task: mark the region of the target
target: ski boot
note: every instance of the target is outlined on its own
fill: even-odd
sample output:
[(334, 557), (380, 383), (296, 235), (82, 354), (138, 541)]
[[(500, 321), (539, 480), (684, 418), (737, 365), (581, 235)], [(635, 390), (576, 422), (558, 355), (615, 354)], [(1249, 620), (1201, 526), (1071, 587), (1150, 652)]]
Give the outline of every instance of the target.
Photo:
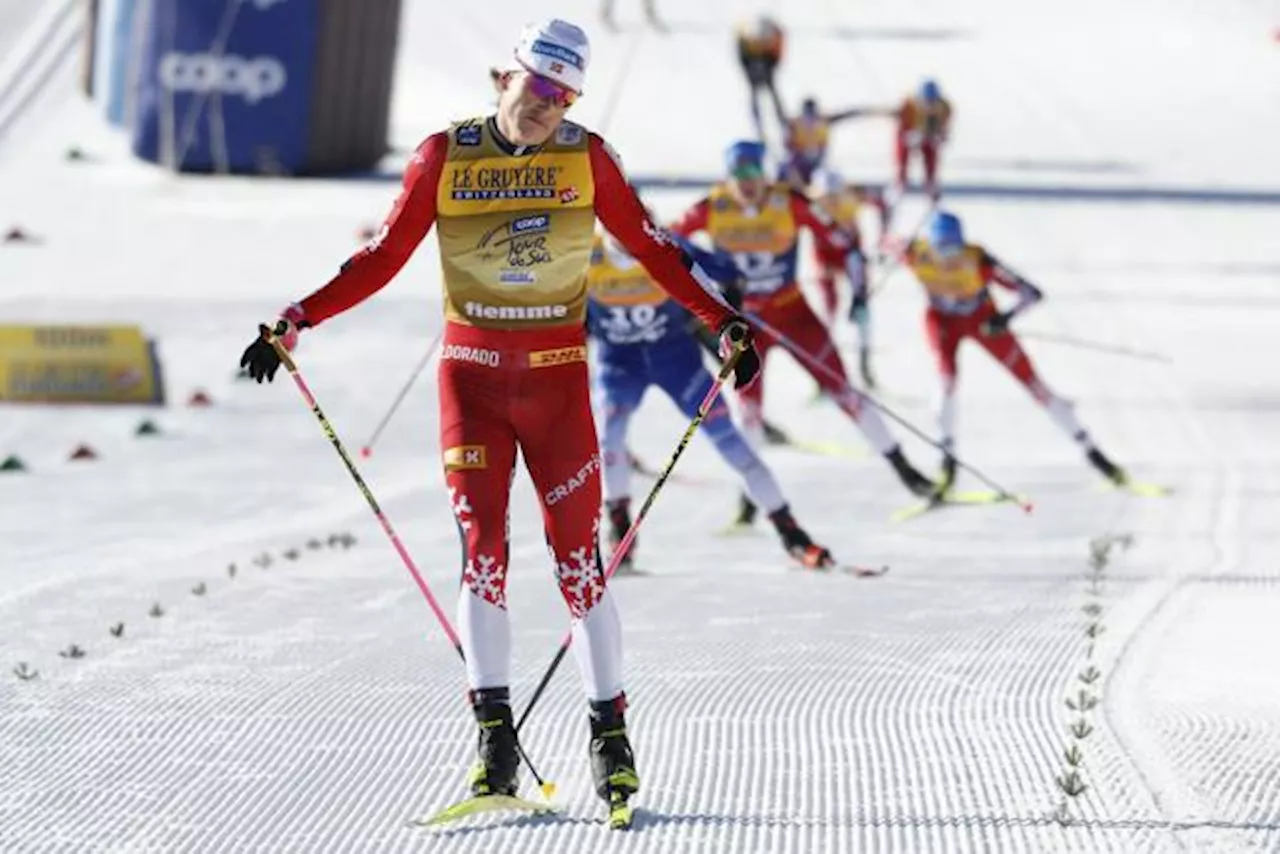
[(640, 789), (632, 750), (627, 735), (624, 713), (626, 708), (625, 694), (620, 694), (611, 700), (591, 702), (589, 717), (591, 737), (589, 750), (596, 793), (608, 806), (610, 826), (615, 829), (630, 828), (632, 816), (628, 800)]
[(787, 434), (775, 425), (765, 420), (762, 421), (763, 436), (767, 444), (772, 445), (786, 445), (790, 443), (790, 439)]
[(915, 495), (922, 497), (929, 497), (937, 493), (937, 484), (923, 475), (907, 461), (899, 445), (885, 455), (885, 456), (906, 488)]
[(1091, 465), (1116, 486), (1122, 487), (1128, 484), (1129, 480), (1127, 473), (1108, 458), (1097, 448), (1090, 448), (1087, 454), (1087, 458)]
[(738, 513), (731, 527), (740, 528), (750, 528), (754, 523), (757, 513), (757, 507), (745, 493), (740, 493), (739, 500), (739, 508)]
[(469, 694), (479, 728), (477, 751), (478, 758), (469, 775), (469, 785), (473, 796), (503, 795), (515, 796), (518, 788), (517, 772), (520, 763), (508, 687), (477, 689)]
[[(629, 498), (620, 498), (606, 503), (610, 527), (609, 536), (610, 552), (615, 551), (632, 525), (629, 509)], [(633, 558), (635, 554), (636, 542), (633, 538), (628, 550), (615, 570), (615, 574), (624, 574), (634, 570)]]
[(813, 542), (807, 533), (800, 527), (791, 514), (789, 507), (785, 506), (769, 515), (769, 519), (774, 525), (787, 553), (804, 567), (814, 569), (831, 566), (834, 562), (829, 550)]

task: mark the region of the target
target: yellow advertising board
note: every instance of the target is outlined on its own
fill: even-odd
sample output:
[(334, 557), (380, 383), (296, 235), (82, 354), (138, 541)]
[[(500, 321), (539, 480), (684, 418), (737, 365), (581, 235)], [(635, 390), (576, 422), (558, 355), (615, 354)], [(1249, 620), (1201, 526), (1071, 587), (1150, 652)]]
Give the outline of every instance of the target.
[(160, 404), (164, 402), (163, 384), (153, 342), (147, 340), (138, 327), (123, 325), (99, 326), (62, 325), (0, 325), (0, 402), (51, 403)]

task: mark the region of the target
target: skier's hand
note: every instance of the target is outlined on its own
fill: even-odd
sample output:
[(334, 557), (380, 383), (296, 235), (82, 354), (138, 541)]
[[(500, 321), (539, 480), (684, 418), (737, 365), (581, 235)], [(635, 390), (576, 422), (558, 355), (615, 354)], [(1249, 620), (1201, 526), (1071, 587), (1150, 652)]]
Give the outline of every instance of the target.
[(268, 337), (272, 335), (278, 339), (287, 351), (291, 352), (296, 348), (300, 329), (307, 326), (304, 315), (298, 306), (290, 306), (277, 321), (274, 330), (260, 323), (258, 337), (244, 350), (239, 365), (253, 379), (260, 383), (265, 379), (272, 382), (281, 362), (280, 357)]
[(980, 332), (985, 336), (998, 336), (1008, 333), (1010, 323), (1012, 319), (1012, 315), (1005, 313), (999, 313), (984, 321), (980, 326)]
[(759, 356), (754, 347), (752, 330), (747, 322), (739, 316), (733, 316), (722, 324), (719, 330), (719, 351), (721, 358), (727, 360), (736, 351), (740, 351), (734, 367), (734, 389), (743, 389), (749, 386), (757, 379), (761, 365)]

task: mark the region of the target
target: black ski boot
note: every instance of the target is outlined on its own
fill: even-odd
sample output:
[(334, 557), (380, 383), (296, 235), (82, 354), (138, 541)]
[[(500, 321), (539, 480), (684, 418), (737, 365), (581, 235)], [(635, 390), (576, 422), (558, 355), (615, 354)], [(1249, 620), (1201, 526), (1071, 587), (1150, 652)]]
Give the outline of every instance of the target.
[(733, 524), (737, 527), (751, 527), (754, 523), (757, 513), (758, 508), (745, 493), (740, 493), (739, 500), (739, 510)]
[(805, 568), (820, 568), (832, 565), (834, 561), (829, 550), (815, 543), (794, 519), (788, 507), (784, 507), (769, 515), (769, 519), (774, 525), (786, 551)]
[[(610, 501), (606, 504), (610, 528), (609, 541), (611, 554), (616, 549), (631, 527), (631, 519), (629, 509), (629, 498), (623, 498)], [(615, 572), (626, 572), (634, 569), (633, 560), (636, 548), (636, 542), (634, 537), (628, 549), (617, 568)]]
[(908, 462), (903, 454), (900, 446), (895, 446), (895, 448), (884, 456), (892, 466), (902, 482), (910, 492), (921, 497), (929, 497), (935, 494), (937, 490), (937, 485), (922, 474)]
[(502, 687), (471, 691), (471, 702), (479, 728), (477, 751), (478, 758), (470, 773), (469, 783), (473, 796), (502, 795), (515, 796), (518, 788), (517, 772), (520, 763), (508, 688)]
[(629, 798), (639, 790), (639, 779), (635, 769), (634, 757), (627, 735), (624, 713), (626, 706), (625, 694), (620, 694), (611, 700), (591, 702), (589, 716), (591, 739), (589, 751), (596, 793), (610, 809), (610, 826), (619, 829), (629, 827), (631, 823), (631, 810), (628, 804)]
[(1087, 454), (1087, 458), (1091, 465), (1116, 486), (1125, 486), (1129, 480), (1127, 473), (1108, 458), (1097, 448), (1091, 448)]
[(788, 445), (790, 442), (790, 438), (785, 432), (775, 425), (766, 420), (762, 420), (762, 429), (765, 442), (770, 445)]

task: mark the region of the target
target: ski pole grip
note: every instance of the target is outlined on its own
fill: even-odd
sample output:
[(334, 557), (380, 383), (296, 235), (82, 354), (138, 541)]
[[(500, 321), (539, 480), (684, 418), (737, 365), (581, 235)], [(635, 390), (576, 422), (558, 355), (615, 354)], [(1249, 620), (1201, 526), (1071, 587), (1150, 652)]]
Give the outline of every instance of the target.
[(296, 373), (297, 367), (289, 352), (284, 346), (279, 337), (285, 333), (288, 329), (287, 321), (281, 319), (277, 323), (274, 331), (264, 323), (259, 325), (261, 337), (273, 347), (288, 372)]

